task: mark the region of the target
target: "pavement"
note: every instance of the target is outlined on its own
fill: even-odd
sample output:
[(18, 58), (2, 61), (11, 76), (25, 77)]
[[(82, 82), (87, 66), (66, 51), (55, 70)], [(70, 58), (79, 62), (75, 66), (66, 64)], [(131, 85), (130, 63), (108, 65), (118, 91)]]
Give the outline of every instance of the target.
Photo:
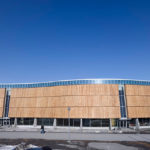
[(30, 131), (30, 132), (21, 131), (19, 132), (15, 131), (13, 132), (1, 131), (0, 134), (0, 139), (36, 139), (53, 140), (67, 140), (71, 141), (72, 140), (93, 141), (137, 141), (150, 142), (150, 134), (113, 134), (95, 133), (53, 133), (47, 132), (44, 134), (39, 133), (41, 132), (34, 132)]
[[(122, 128), (121, 130), (116, 128), (114, 128), (111, 130), (108, 129), (110, 128), (106, 128), (102, 127), (104, 128), (94, 127), (96, 128), (92, 127), (93, 128), (87, 127), (82, 127), (84, 128), (77, 127), (73, 127), (67, 128), (69, 127), (55, 127), (57, 128), (45, 126), (45, 130), (48, 132), (65, 132), (65, 133), (69, 131), (72, 132), (78, 133), (79, 131), (79, 133), (83, 132), (94, 133), (123, 133), (121, 132), (128, 133), (136, 133), (136, 130), (132, 128), (133, 129), (129, 128)], [(31, 131), (40, 132), (41, 128), (41, 126), (35, 126), (37, 127), (29, 126), (19, 126), (13, 127), (15, 126), (6, 127), (8, 126), (2, 126), (4, 127), (0, 127), (0, 131), (26, 131), (30, 132)], [(149, 132), (150, 134), (150, 128), (148, 128)], [(142, 129), (141, 130), (142, 132)]]
[[(136, 131), (132, 129), (128, 129), (116, 130), (110, 131), (106, 129), (88, 129), (70, 128), (68, 131), (68, 128), (45, 128), (45, 134), (41, 134), (40, 131), (40, 127), (32, 128), (34, 127), (18, 127), (20, 126), (13, 128), (3, 127), (5, 128), (0, 128), (0, 150), (8, 149), (12, 149), (12, 145), (13, 146), (23, 143), (30, 144), (41, 147), (41, 146), (45, 146), (49, 145), (53, 150), (86, 150), (117, 150), (115, 149), (124, 150), (139, 150), (139, 148), (143, 150), (145, 150), (150, 149), (150, 129)], [(144, 134), (141, 133), (143, 132)]]

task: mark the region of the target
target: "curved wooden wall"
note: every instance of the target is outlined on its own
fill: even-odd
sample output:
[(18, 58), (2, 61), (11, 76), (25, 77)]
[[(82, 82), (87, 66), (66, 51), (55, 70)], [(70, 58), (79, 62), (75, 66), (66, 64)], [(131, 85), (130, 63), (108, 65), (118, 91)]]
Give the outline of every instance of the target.
[(0, 89), (0, 119), (3, 115), (3, 109), (4, 103), (5, 93), (5, 89)]
[(150, 86), (134, 85), (127, 85), (125, 86), (126, 94), (127, 108), (128, 114), (128, 118), (150, 118)]
[(93, 84), (89, 85), (79, 85), (57, 86), (52, 87), (30, 88), (21, 88), (11, 89), (11, 95), (9, 113), (9, 117), (22, 117), (51, 118), (68, 118), (68, 113), (67, 106), (71, 107), (70, 116), (72, 118), (120, 118), (120, 106), (118, 92), (118, 85), (104, 84), (97, 84), (91, 85)]

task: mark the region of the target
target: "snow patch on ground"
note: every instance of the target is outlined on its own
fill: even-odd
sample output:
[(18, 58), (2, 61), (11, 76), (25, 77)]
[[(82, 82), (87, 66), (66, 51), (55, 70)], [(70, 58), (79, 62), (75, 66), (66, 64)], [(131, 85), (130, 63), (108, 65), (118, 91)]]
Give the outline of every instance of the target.
[(16, 146), (8, 145), (0, 145), (0, 150), (14, 150), (12, 149), (16, 148)]

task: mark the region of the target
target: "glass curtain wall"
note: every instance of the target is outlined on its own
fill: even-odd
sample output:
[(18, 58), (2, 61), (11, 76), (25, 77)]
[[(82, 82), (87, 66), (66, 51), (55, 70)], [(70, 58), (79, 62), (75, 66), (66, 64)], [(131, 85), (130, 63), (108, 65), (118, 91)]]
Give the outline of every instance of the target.
[(34, 119), (35, 118), (17, 118), (17, 125), (33, 125)]
[(37, 125), (42, 125), (49, 126), (53, 126), (54, 119), (48, 118), (37, 118)]
[(14, 125), (14, 122), (15, 118), (10, 118), (10, 125)]
[[(57, 126), (69, 126), (68, 121), (68, 119), (57, 119), (57, 124), (56, 122)], [(80, 125), (80, 119), (70, 119), (70, 126), (79, 127)]]
[(124, 92), (124, 85), (119, 85), (119, 92), (120, 104), (121, 118), (127, 118), (126, 107), (125, 99)]
[(109, 119), (85, 119), (81, 120), (83, 121), (83, 127), (109, 127), (110, 123)]
[(136, 119), (133, 119), (129, 120), (129, 126), (132, 127), (136, 126)]
[(140, 127), (141, 126), (150, 126), (150, 118), (139, 118)]

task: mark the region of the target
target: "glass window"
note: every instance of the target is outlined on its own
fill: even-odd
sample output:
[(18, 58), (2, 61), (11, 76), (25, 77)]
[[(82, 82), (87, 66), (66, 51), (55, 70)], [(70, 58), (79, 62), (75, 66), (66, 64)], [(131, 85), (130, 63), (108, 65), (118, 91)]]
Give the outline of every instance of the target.
[(42, 119), (41, 118), (37, 118), (37, 125), (42, 125)]
[(64, 124), (63, 119), (57, 119), (57, 124), (56, 122), (57, 126), (64, 126)]
[(125, 103), (124, 90), (124, 85), (119, 85), (119, 94), (120, 104), (121, 118), (126, 118), (126, 108)]
[(80, 119), (70, 119), (73, 120), (73, 126), (78, 127), (80, 126)]
[(87, 80), (83, 80), (83, 84), (87, 84), (89, 82)]
[(14, 121), (15, 119), (14, 118), (10, 118), (10, 125), (14, 125)]
[[(58, 127), (59, 126), (69, 126), (68, 121), (68, 119), (57, 119), (56, 123)], [(80, 125), (80, 119), (70, 119), (70, 126), (79, 127)]]
[(20, 125), (33, 125), (34, 119), (35, 118), (17, 118), (17, 124)]
[(105, 84), (109, 84), (109, 80), (105, 80)]
[(109, 84), (113, 84), (113, 81), (111, 80), (109, 80)]
[(67, 85), (67, 81), (64, 81), (64, 85)]
[(102, 127), (109, 127), (110, 123), (109, 119), (102, 119)]
[(43, 121), (45, 126), (48, 126), (50, 122), (49, 119), (44, 119)]
[(120, 100), (121, 104), (120, 105), (125, 107), (125, 105), (124, 96), (120, 96)]
[(135, 126), (136, 124), (136, 119), (131, 119), (129, 122), (129, 126)]
[(77, 84), (77, 80), (74, 81), (75, 85)]
[(99, 119), (91, 119), (91, 127), (100, 127), (101, 125), (101, 120)]
[(64, 126), (68, 126), (69, 124), (68, 123), (68, 119), (64, 119)]
[(59, 81), (59, 87), (61, 85), (61, 81)]
[(125, 107), (121, 107), (123, 114), (123, 116), (121, 117), (126, 118), (126, 112)]
[(83, 121), (83, 127), (109, 127), (110, 123), (109, 119), (85, 119), (81, 120)]
[(81, 84), (85, 84), (85, 81), (83, 80), (81, 80)]
[(115, 80), (112, 80), (112, 84), (115, 84)]
[(83, 121), (83, 126), (88, 127), (90, 127), (90, 119), (85, 119), (81, 120)]
[(0, 125), (2, 126), (3, 125), (3, 121), (0, 117)]
[(96, 79), (95, 81), (94, 79), (94, 84), (98, 84), (99, 82), (100, 81)]
[(124, 115), (123, 112), (122, 107), (120, 107), (121, 112), (121, 116), (123, 119)]
[(76, 83), (79, 84), (80, 84), (80, 80), (77, 80)]
[(54, 119), (48, 118), (37, 118), (37, 125), (42, 125), (49, 126), (53, 126)]
[(74, 81), (73, 80), (71, 84), (74, 85)]
[(19, 125), (23, 125), (24, 123), (24, 122), (23, 118), (17, 118), (17, 124)]
[(148, 118), (140, 118), (139, 120), (140, 126), (150, 126), (150, 119)]

